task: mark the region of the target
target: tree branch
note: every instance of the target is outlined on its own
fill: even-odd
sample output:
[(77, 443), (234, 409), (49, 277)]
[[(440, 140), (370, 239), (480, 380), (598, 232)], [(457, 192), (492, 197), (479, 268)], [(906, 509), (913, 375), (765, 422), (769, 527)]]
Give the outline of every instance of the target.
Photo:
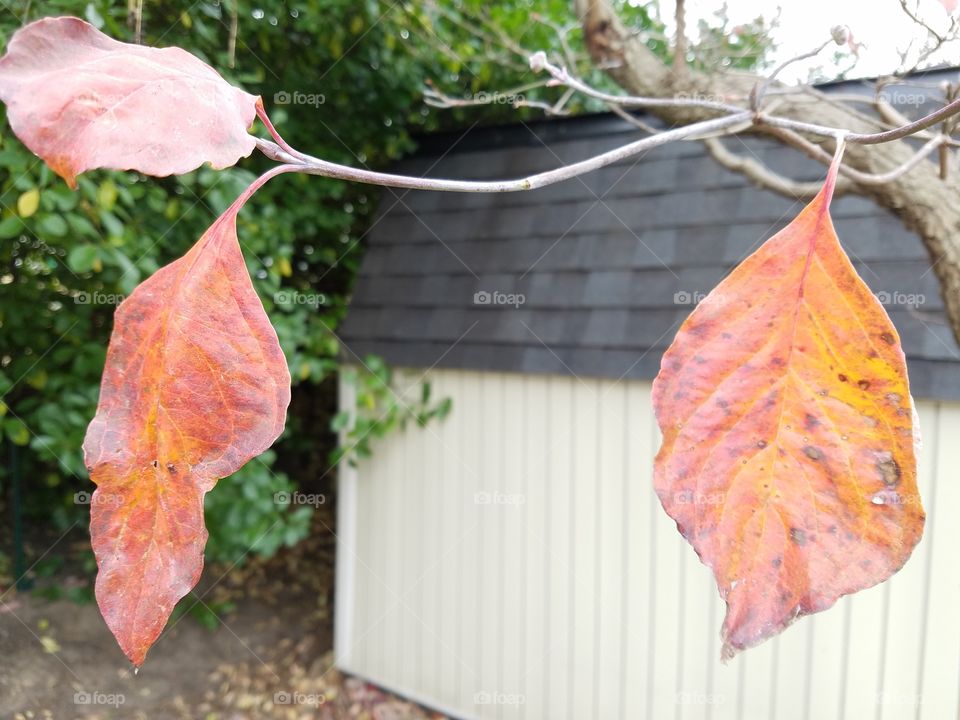
[(674, 52), (673, 68), (676, 75), (681, 76), (685, 75), (688, 69), (686, 56), (687, 52), (685, 12), (685, 0), (675, 0), (675, 11), (676, 33)]

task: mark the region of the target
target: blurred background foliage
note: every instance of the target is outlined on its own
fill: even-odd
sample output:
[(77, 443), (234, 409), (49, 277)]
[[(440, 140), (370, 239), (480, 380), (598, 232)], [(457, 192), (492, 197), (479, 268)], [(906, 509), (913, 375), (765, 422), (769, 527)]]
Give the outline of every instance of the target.
[[(495, 93), (543, 80), (529, 71), (525, 53), (541, 49), (601, 87), (614, 88), (586, 59), (568, 0), (486, 2), (482, 0), (389, 2), (342, 0), (143, 2), (139, 21), (136, 16), (137, 1), (7, 0), (0, 9), (0, 46), (5, 47), (16, 28), (43, 15), (76, 15), (123, 41), (159, 46), (179, 45), (211, 64), (231, 81), (262, 97), (275, 123), (294, 147), (342, 163), (380, 168), (415, 148), (414, 134), (542, 117), (540, 108), (516, 108)], [(28, 527), (86, 530), (88, 507), (75, 501), (76, 492), (91, 490), (80, 448), (87, 423), (93, 417), (114, 308), (138, 283), (185, 251), (269, 161), (256, 155), (223, 172), (205, 168), (180, 177), (150, 178), (134, 173), (95, 171), (82, 176), (74, 193), (17, 141), (3, 120), (0, 124), (0, 426), (7, 450), (16, 446), (21, 462), (22, 508)], [(207, 497), (208, 558), (233, 562), (249, 551), (267, 554), (301, 539), (309, 530), (310, 508), (276, 503), (274, 494), (293, 490), (332, 491), (330, 458), (369, 453), (368, 437), (388, 432), (405, 412), (382, 387), (390, 372), (372, 358), (363, 385), (361, 422), (344, 449), (336, 450), (336, 433), (347, 421), (336, 409), (337, 327), (344, 314), (380, 189), (306, 176), (286, 175), (269, 183), (247, 205), (239, 218), (239, 235), (248, 267), (287, 357), (295, 385), (287, 431), (275, 447), (217, 486)], [(703, 32), (713, 52), (742, 66), (745, 47), (762, 54), (765, 31), (762, 23), (728, 32), (722, 19)], [(624, 18), (665, 58), (668, 45), (656, 3), (623, 3)], [(489, 104), (450, 111), (429, 108), (423, 101), (427, 84), (452, 96), (486, 98)], [(424, 390), (422, 404), (409, 414), (419, 423), (450, 409)], [(523, 99), (554, 104), (564, 94), (558, 88), (528, 87)], [(9, 509), (11, 468), (5, 451), (0, 469), (0, 494)], [(605, 108), (572, 99), (564, 108), (573, 113)]]

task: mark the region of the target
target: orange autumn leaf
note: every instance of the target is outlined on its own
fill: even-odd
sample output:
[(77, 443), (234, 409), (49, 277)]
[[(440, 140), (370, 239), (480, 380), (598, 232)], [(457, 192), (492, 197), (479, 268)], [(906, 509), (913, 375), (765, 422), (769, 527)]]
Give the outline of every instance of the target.
[(290, 397), (290, 376), (277, 337), (252, 286), (237, 240), (236, 218), (241, 205), (269, 172), (216, 221), (185, 256), (157, 271), (117, 308), (97, 410), (84, 441), (85, 462), (97, 487), (91, 502), (91, 538), (98, 565), (95, 595), (104, 618), (126, 656), (138, 668), (165, 625), (176, 603), (194, 587), (200, 577), (207, 534), (203, 520), (203, 497), (219, 479), (230, 474), (270, 446), (283, 430)]
[(839, 243), (828, 212), (838, 165), (836, 159), (823, 189), (796, 219), (737, 267), (692, 313), (665, 354), (653, 390), (654, 407), (664, 441), (655, 461), (655, 488), (664, 508), (713, 574), (728, 608), (722, 631), (725, 658), (779, 633), (796, 618), (830, 608), (838, 598), (885, 581), (905, 563), (921, 535), (925, 517), (916, 488), (916, 423), (900, 339), (885, 310), (856, 272)]
[(116, 41), (80, 19), (68, 17), (38, 19), (15, 32), (0, 63), (0, 99), (6, 104), (8, 121), (19, 139), (74, 188), (78, 174), (94, 168), (129, 169), (159, 176), (186, 173), (209, 161), (216, 169), (231, 166), (254, 150), (256, 140), (247, 131), (255, 116), (258, 98), (230, 85), (210, 66), (180, 48), (155, 48)]

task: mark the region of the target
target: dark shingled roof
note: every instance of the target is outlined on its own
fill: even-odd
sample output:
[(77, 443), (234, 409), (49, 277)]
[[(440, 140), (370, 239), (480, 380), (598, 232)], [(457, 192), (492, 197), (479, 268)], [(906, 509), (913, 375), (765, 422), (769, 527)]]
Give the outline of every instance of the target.
[[(603, 377), (654, 378), (663, 353), (696, 300), (706, 294), (739, 262), (793, 218), (805, 204), (758, 188), (717, 164), (699, 143), (676, 143), (588, 175), (536, 191), (497, 195), (385, 190), (341, 335), (349, 355), (379, 354), (397, 367), (446, 367)], [(832, 209), (838, 235), (862, 277), (885, 304), (901, 336), (908, 359), (914, 396), (960, 400), (960, 351), (945, 320), (939, 287), (923, 244), (893, 214), (861, 196), (835, 198)], [(638, 130), (617, 117), (605, 115), (474, 130), (463, 135), (429, 138), (418, 155), (397, 166), (396, 172), (437, 177), (484, 179), (518, 177), (588, 157), (638, 137)], [(821, 180), (826, 169), (792, 150), (762, 139), (727, 140), (732, 151), (756, 156), (774, 170), (797, 179)], [(521, 305), (481, 304), (477, 292), (523, 295)]]

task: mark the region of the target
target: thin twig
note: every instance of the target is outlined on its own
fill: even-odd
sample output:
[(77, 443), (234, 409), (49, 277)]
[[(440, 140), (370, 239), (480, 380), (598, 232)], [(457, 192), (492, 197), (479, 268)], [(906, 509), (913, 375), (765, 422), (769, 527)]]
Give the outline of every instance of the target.
[(705, 98), (656, 98), (610, 94), (593, 88), (569, 73), (567, 69), (553, 64), (547, 58), (543, 51), (535, 53), (530, 58), (531, 69), (547, 71), (553, 79), (553, 83), (570, 87), (587, 96), (609, 103), (615, 103), (625, 107), (647, 108), (660, 107), (694, 107), (729, 113), (745, 112), (746, 108)]
[(824, 42), (819, 46), (813, 50), (796, 56), (785, 61), (775, 68), (771, 74), (760, 83), (755, 89), (752, 99), (754, 108), (759, 108), (763, 98), (769, 87), (776, 79), (780, 72), (794, 63), (806, 59), (814, 57), (830, 44), (834, 42), (833, 37)]
[[(911, 170), (945, 141), (945, 137), (939, 136), (931, 139), (915, 153), (903, 164), (886, 173), (880, 174), (864, 173), (848, 166), (840, 166), (840, 174), (851, 179), (861, 185), (879, 185), (891, 182)], [(809, 156), (828, 166), (834, 157), (822, 148), (792, 130), (777, 128), (772, 132), (786, 143), (802, 151)], [(849, 134), (845, 140), (849, 143)]]
[[(412, 177), (359, 169), (311, 157), (297, 151), (290, 152), (276, 143), (257, 137), (257, 146), (263, 154), (279, 162), (297, 167), (297, 172), (384, 186), (424, 190), (479, 193), (524, 191), (543, 187), (576, 177), (647, 151), (679, 140), (694, 139), (749, 122), (750, 112), (742, 113), (694, 123), (646, 137), (582, 161), (515, 180), (473, 181)], [(279, 143), (282, 139), (274, 129), (272, 133)]]
[[(846, 133), (846, 139), (848, 143), (866, 145), (879, 144), (908, 137), (928, 128), (960, 112), (960, 97), (941, 108), (917, 120), (894, 129), (875, 133)], [(838, 133), (845, 132), (839, 129), (758, 113), (755, 118), (755, 122), (759, 125), (766, 125), (831, 137), (835, 137)]]
[[(742, 174), (759, 185), (785, 195), (806, 198), (814, 197), (823, 187), (822, 181), (812, 181), (808, 182), (793, 180), (777, 173), (753, 158), (731, 152), (719, 138), (707, 138), (703, 142), (710, 155), (725, 168)], [(835, 188), (835, 195), (841, 195), (853, 189), (853, 184), (847, 177), (840, 178)]]
[(238, 33), (239, 13), (239, 0), (233, 0), (230, 7), (230, 23), (228, 41), (228, 65), (231, 69), (235, 67), (236, 55), (236, 46)]

